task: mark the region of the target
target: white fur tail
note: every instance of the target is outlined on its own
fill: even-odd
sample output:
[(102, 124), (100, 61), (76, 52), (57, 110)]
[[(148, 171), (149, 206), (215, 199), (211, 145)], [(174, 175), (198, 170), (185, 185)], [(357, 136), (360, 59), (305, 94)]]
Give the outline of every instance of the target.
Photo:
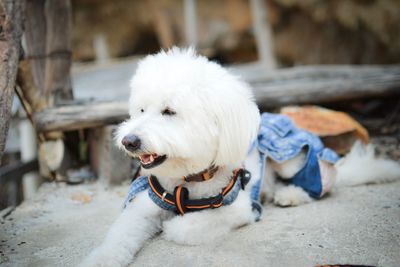
[(376, 157), (374, 147), (371, 145), (363, 146), (360, 142), (356, 142), (349, 153), (335, 164), (337, 171), (337, 179), (336, 184), (338, 187), (349, 186), (354, 186), (363, 184), (391, 182), (396, 180), (400, 180), (400, 164), (394, 161), (387, 159)]

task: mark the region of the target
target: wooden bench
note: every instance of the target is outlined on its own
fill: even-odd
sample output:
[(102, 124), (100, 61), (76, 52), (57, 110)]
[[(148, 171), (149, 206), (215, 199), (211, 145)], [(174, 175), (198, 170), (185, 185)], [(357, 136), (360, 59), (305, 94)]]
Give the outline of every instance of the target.
[[(311, 104), (335, 102), (368, 97), (382, 97), (390, 95), (400, 96), (400, 65), (374, 66), (362, 66), (332, 65), (330, 66), (308, 66), (289, 68), (271, 71), (266, 73), (256, 69), (232, 69), (233, 72), (241, 76), (251, 84), (258, 104), (263, 108), (275, 108), (291, 104)], [(128, 101), (110, 101), (108, 102), (93, 102), (50, 108), (34, 114), (34, 120), (37, 130), (41, 132), (54, 131), (67, 131), (119, 123), (128, 117)]]

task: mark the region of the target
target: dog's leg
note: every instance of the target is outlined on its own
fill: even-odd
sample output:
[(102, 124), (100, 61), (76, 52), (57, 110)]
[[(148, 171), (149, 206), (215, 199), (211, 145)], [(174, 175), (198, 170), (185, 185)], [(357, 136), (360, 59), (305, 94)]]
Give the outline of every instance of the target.
[[(301, 188), (293, 185), (285, 186), (276, 184), (276, 189), (273, 200), (276, 205), (283, 206), (296, 206), (307, 203), (311, 202), (312, 198)], [(277, 172), (282, 179), (290, 179), (304, 166), (306, 158), (306, 151), (304, 151), (294, 158), (290, 160), (286, 161), (282, 163), (278, 163), (271, 161), (271, 166), (275, 172)]]
[(284, 207), (291, 206), (296, 206), (307, 203), (311, 202), (314, 200), (300, 187), (298, 187), (293, 185), (289, 185), (287, 186), (283, 186), (278, 189), (277, 190), (274, 195), (274, 204)]
[(226, 234), (233, 229), (243, 225), (251, 223), (255, 221), (255, 215), (252, 210), (251, 205), (250, 198), (247, 192), (243, 191), (240, 191), (238, 197), (231, 205), (222, 207), (217, 209), (211, 209), (198, 212), (188, 213), (183, 216), (177, 216), (170, 220), (163, 222), (164, 238), (182, 244), (199, 244), (209, 242), (216, 239), (221, 236)]
[(264, 178), (262, 186), (261, 195), (261, 201), (265, 200), (267, 202), (273, 202), (274, 196), (276, 191), (278, 187), (277, 186), (276, 175), (274, 171), (271, 167), (271, 163), (270, 160), (267, 160), (265, 168)]
[(112, 226), (107, 235), (102, 245), (97, 248), (82, 262), (80, 266), (127, 266), (133, 259), (135, 254), (142, 246), (144, 242), (160, 230), (161, 222), (161, 209), (152, 202), (146, 191), (139, 193), (136, 197), (126, 208)]

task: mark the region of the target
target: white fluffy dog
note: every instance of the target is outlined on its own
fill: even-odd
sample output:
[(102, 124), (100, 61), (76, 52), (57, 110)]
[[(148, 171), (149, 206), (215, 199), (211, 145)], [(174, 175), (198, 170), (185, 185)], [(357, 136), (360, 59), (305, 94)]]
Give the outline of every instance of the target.
[[(120, 126), (117, 136), (117, 144), (131, 156), (140, 158), (142, 166), (142, 175), (157, 177), (159, 184), (165, 191), (162, 198), (168, 193), (173, 195), (176, 188), (183, 185), (187, 188), (190, 199), (202, 199), (218, 195), (231, 181), (233, 172), (244, 165), (252, 172), (256, 172), (258, 156), (254, 153), (248, 154), (250, 146), (256, 138), (260, 121), (260, 115), (249, 86), (217, 64), (197, 55), (190, 49), (184, 50), (176, 49), (149, 56), (141, 61), (131, 82), (130, 119)], [(87, 257), (82, 265), (87, 266), (127, 266), (132, 260), (145, 241), (161, 231), (165, 239), (184, 244), (197, 244), (211, 241), (238, 227), (256, 221), (257, 212), (252, 208), (250, 197), (250, 188), (255, 182), (253, 177), (244, 190), (240, 190), (232, 203), (216, 208), (187, 213), (182, 216), (159, 207), (149, 196), (147, 190), (140, 191), (123, 211), (111, 228), (104, 242)], [(284, 178), (290, 178), (304, 165), (304, 153), (291, 160), (281, 164), (275, 162), (267, 168), (264, 192), (279, 206), (298, 205), (312, 200), (307, 193), (299, 187), (291, 186), (275, 186), (272, 179), (274, 171)], [(360, 157), (357, 153), (363, 150), (358, 149), (350, 154), (350, 159), (338, 163), (338, 180), (343, 181), (343, 177), (356, 173), (353, 166), (359, 166), (360, 159), (370, 170), (363, 169), (358, 177), (363, 176), (363, 180), (346, 180), (351, 184), (365, 183), (377, 179), (378, 174), (383, 174), (382, 178), (393, 179), (399, 172), (398, 166), (392, 162), (375, 160), (372, 151)], [(181, 178), (200, 173), (213, 168), (212, 178), (202, 182), (192, 181), (185, 181)], [(382, 169), (373, 169), (372, 165)]]

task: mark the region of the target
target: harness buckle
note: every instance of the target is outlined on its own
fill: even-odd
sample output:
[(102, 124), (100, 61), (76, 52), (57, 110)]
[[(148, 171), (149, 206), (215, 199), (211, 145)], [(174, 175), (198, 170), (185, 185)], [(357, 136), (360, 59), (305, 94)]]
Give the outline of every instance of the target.
[(246, 185), (247, 185), (251, 178), (251, 174), (248, 170), (244, 169), (240, 169), (238, 175), (239, 179), (240, 177), (241, 186), (242, 190), (244, 190)]

